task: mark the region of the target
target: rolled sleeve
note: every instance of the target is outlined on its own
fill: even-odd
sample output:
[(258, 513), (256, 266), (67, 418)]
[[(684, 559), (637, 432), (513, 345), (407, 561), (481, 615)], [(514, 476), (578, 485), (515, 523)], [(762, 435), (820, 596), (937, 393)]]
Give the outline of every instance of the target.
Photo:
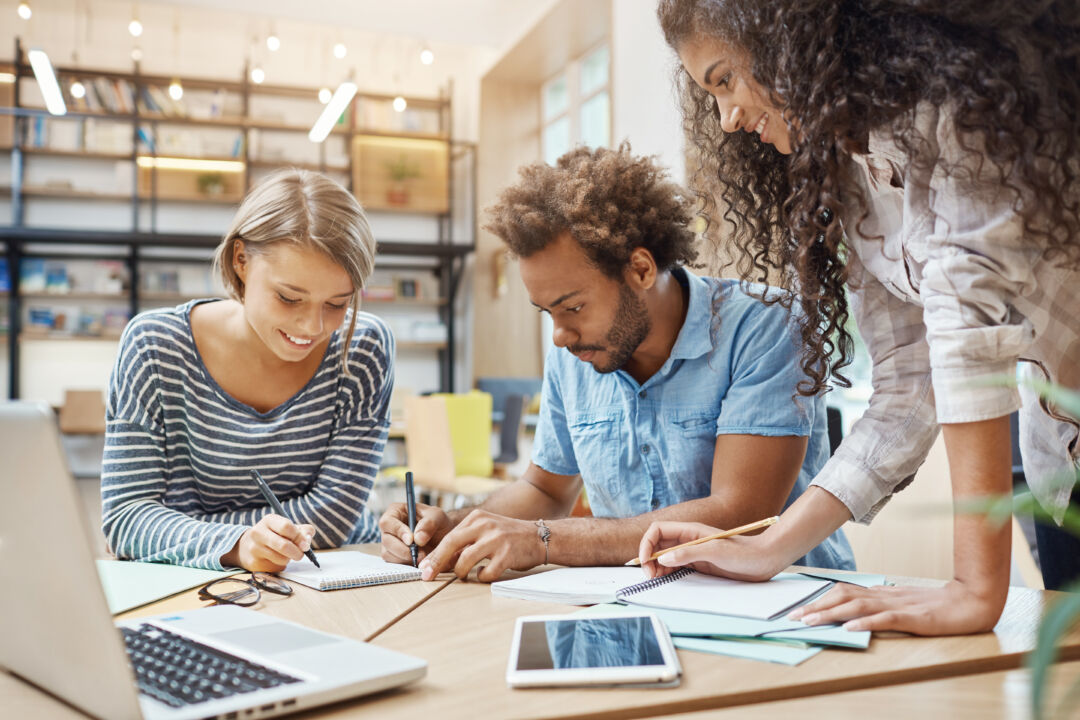
[[(795, 397), (798, 384), (804, 377), (798, 362), (798, 349), (788, 313), (775, 311), (756, 301), (754, 309), (740, 320), (737, 326), (725, 330), (735, 333), (731, 346), (738, 349), (732, 360), (731, 383), (725, 395), (716, 424), (716, 434), (745, 434), (765, 436), (809, 436), (814, 426), (815, 415), (821, 403), (820, 398)], [(726, 329), (721, 322), (721, 333)]]
[(852, 312), (873, 361), (872, 392), (868, 408), (812, 483), (828, 491), (847, 506), (854, 520), (868, 524), (891, 496), (909, 483), (927, 455), (938, 433), (927, 343), (921, 308), (897, 298), (864, 269), (854, 253), (849, 261)]

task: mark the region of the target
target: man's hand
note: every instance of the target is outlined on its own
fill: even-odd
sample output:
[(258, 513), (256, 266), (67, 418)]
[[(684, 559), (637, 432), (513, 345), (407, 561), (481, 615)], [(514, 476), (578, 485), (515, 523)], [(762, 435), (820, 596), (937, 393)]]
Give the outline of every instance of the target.
[(423, 560), (430, 550), (436, 546), (452, 527), (452, 522), (442, 509), (418, 503), (415, 532), (409, 532), (407, 506), (403, 503), (394, 503), (389, 506), (379, 520), (379, 526), (382, 532), (382, 558), (388, 562), (411, 565), (412, 558), (409, 546), (415, 535), (415, 541), (419, 548), (418, 559)]
[(800, 620), (809, 625), (842, 623), (845, 629), (853, 631), (867, 630), (876, 631), (890, 630), (930, 636), (978, 633), (991, 630), (1001, 614), (1001, 607), (991, 599), (981, 597), (960, 582), (954, 580), (942, 587), (935, 588), (917, 587), (880, 587), (864, 588), (848, 584), (840, 584), (816, 601), (793, 611), (788, 615), (789, 619)]
[(311, 548), (311, 540), (315, 532), (314, 526), (305, 524), (297, 525), (286, 518), (275, 514), (269, 514), (260, 519), (256, 525), (245, 531), (232, 549), (220, 558), (223, 566), (238, 566), (250, 571), (277, 572), (283, 570), (291, 560), (302, 560), (306, 551)]
[(460, 578), (465, 579), (473, 567), (486, 558), (489, 562), (477, 572), (477, 579), (484, 582), (495, 581), (506, 569), (525, 570), (543, 563), (545, 558), (545, 548), (537, 533), (534, 521), (514, 519), (477, 509), (473, 511), (455, 528), (447, 534), (420, 564), (424, 580), (430, 580), (443, 570), (451, 570)]

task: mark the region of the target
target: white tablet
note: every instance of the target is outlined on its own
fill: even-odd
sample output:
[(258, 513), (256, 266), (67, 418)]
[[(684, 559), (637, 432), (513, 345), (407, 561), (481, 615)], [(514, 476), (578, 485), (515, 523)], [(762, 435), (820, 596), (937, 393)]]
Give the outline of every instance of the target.
[(507, 682), (512, 687), (602, 685), (639, 683), (672, 685), (678, 683), (681, 667), (667, 629), (655, 614), (643, 612), (638, 614), (615, 613), (609, 614), (530, 616), (518, 618), (507, 668)]

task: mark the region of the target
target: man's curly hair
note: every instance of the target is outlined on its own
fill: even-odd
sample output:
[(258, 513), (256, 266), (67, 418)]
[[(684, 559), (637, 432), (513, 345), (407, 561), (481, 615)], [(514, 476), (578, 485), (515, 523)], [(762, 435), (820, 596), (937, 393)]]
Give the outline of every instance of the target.
[(750, 133), (723, 133), (715, 101), (680, 68), (677, 75), (683, 96), (685, 127), (703, 160), (695, 180), (716, 187), (722, 203), (703, 191), (706, 215), (730, 226), (740, 276), (755, 281), (778, 275), (780, 285), (798, 289), (803, 311), (800, 326), (804, 349), (801, 365), (807, 376), (798, 391), (809, 396), (824, 390), (831, 375), (841, 387), (851, 384), (838, 372), (851, 361), (854, 346), (845, 326), (848, 315), (843, 235), (836, 211), (851, 199), (867, 215), (868, 201), (848, 175), (852, 155), (865, 153), (871, 131), (886, 130), (914, 164), (933, 138), (923, 138), (915, 124), (918, 103), (949, 107), (959, 146), (970, 151), (979, 146), (1023, 220), (1025, 238), (1049, 259), (1077, 268), (1080, 261), (1080, 4), (1071, 0), (659, 0), (658, 17), (667, 42), (675, 49), (698, 36), (718, 38), (746, 54), (751, 75), (782, 113), (799, 121), (792, 155), (782, 155)]
[(693, 233), (688, 227), (691, 217), (690, 205), (682, 190), (652, 158), (632, 155), (629, 144), (624, 143), (617, 149), (579, 147), (561, 156), (554, 167), (543, 163), (536, 163), (520, 168), (520, 182), (503, 190), (495, 204), (487, 208), (488, 223), (483, 228), (504, 240), (514, 257), (528, 257), (546, 247), (564, 233), (569, 232), (593, 264), (607, 276), (621, 280), (632, 253), (638, 246), (649, 250), (661, 272), (679, 263), (690, 265), (697, 259)]

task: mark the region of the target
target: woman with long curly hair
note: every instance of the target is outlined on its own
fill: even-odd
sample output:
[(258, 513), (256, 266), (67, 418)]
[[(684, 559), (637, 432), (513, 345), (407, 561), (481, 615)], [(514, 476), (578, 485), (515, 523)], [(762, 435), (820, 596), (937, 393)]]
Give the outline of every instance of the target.
[[(874, 363), (870, 406), (808, 489), (775, 526), (757, 536), (710, 542), (664, 555), (664, 566), (691, 564), (707, 572), (750, 579), (767, 579), (849, 519), (868, 523), (891, 495), (909, 484), (941, 428), (947, 449), (954, 500), (1006, 493), (1011, 488), (1009, 415), (1018, 409), (1025, 476), (1042, 505), (1061, 522), (1077, 474), (1080, 426), (1028, 389), (1001, 382), (1017, 373), (1078, 389), (1080, 378), (1080, 6), (1068, 1), (951, 0), (660, 0), (658, 15), (667, 41), (678, 54), (687, 129), (703, 160), (698, 175), (713, 230), (727, 229), (743, 279), (771, 279), (799, 293), (804, 396), (826, 392), (829, 381), (848, 386), (842, 370), (852, 359), (852, 340), (845, 327), (851, 311)], [(975, 633), (993, 628), (1005, 604), (1010, 566), (1010, 528), (993, 525), (980, 514), (955, 515), (954, 580), (942, 588), (840, 588), (792, 615), (812, 624), (842, 622), (850, 629), (892, 629), (924, 634)], [(1039, 527), (1040, 553), (1048, 588), (1064, 582), (1080, 568), (1077, 542), (1054, 528)], [(642, 541), (641, 555), (712, 532), (702, 525), (666, 523), (652, 526)]]

